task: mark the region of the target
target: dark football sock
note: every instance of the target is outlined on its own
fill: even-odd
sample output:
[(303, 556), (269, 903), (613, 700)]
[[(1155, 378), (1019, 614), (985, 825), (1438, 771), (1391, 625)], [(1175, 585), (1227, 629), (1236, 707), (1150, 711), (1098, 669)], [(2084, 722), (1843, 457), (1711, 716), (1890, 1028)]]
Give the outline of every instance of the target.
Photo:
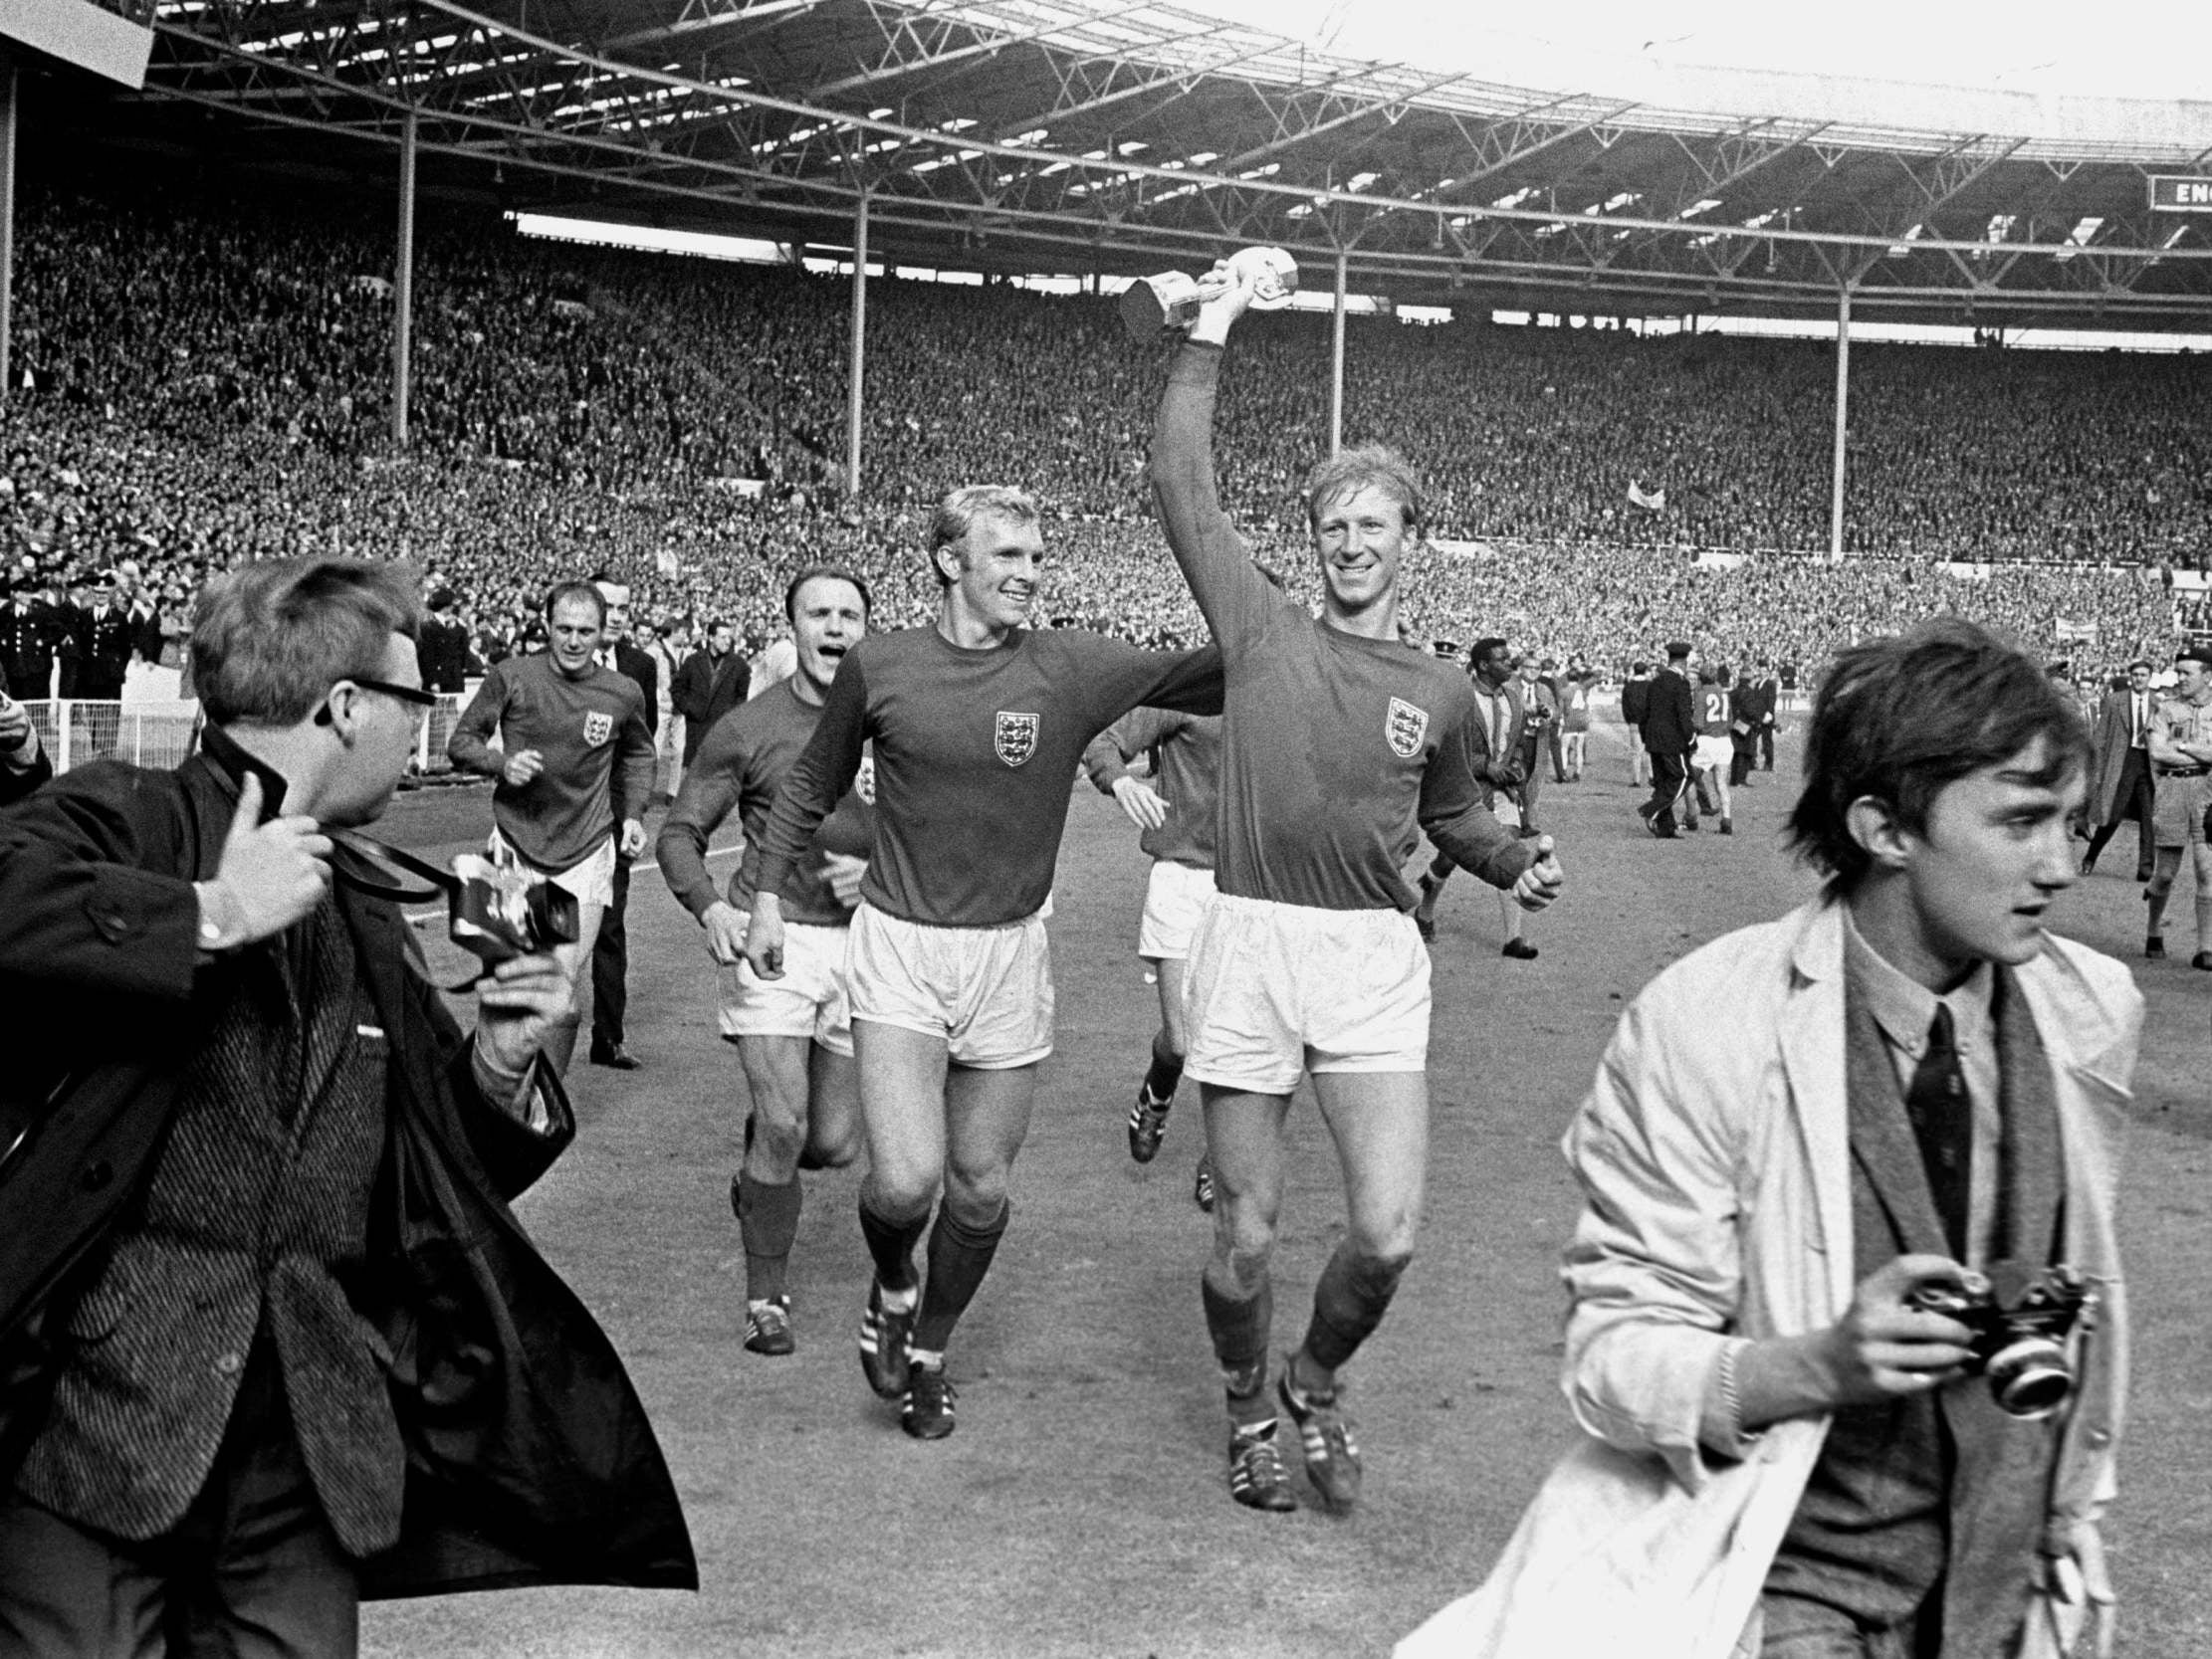
[(785, 1295), (787, 1261), (795, 1236), (801, 1205), (801, 1192), (796, 1178), (780, 1184), (763, 1183), (741, 1172), (737, 1187), (737, 1211), (747, 1263), (748, 1300), (764, 1300)]
[(1271, 1279), (1264, 1278), (1251, 1297), (1239, 1299), (1217, 1290), (1211, 1279), (1202, 1277), (1202, 1294), (1208, 1327), (1224, 1382), (1228, 1415), (1235, 1424), (1257, 1424), (1274, 1416), (1266, 1389), (1272, 1314)]
[(1002, 1203), (996, 1218), (978, 1228), (962, 1223), (948, 1203), (942, 1207), (928, 1244), (929, 1269), (911, 1341), (913, 1348), (942, 1353), (957, 1324), (987, 1276), (1010, 1215), (1010, 1203)]
[(1184, 1070), (1184, 1060), (1169, 1048), (1165, 1031), (1157, 1031), (1152, 1040), (1150, 1065), (1143, 1084), (1146, 1093), (1153, 1101), (1163, 1103), (1172, 1101)]
[(913, 1289), (917, 1280), (912, 1258), (915, 1247), (929, 1223), (928, 1210), (909, 1223), (895, 1223), (882, 1219), (870, 1210), (863, 1198), (858, 1208), (862, 1233), (875, 1267), (876, 1280), (888, 1290), (901, 1291)]
[(1313, 1318), (1302, 1351), (1315, 1366), (1331, 1373), (1348, 1361), (1379, 1325), (1392, 1300), (1408, 1263), (1406, 1259), (1388, 1260), (1360, 1254), (1341, 1244), (1329, 1259), (1316, 1286)]

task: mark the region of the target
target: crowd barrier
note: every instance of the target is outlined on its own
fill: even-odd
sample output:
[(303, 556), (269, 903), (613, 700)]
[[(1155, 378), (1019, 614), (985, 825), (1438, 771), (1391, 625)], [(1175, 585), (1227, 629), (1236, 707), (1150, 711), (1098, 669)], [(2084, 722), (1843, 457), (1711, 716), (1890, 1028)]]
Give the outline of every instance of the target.
[[(123, 701), (57, 699), (24, 704), (58, 773), (97, 759), (114, 758), (154, 768), (171, 769), (192, 753), (200, 717), (197, 700)], [(450, 775), (454, 769), (445, 754), (453, 726), (468, 702), (467, 694), (440, 694), (436, 707), (427, 709), (418, 737), (414, 771), (422, 776)], [(1619, 688), (1610, 685), (1593, 689), (1592, 708), (1617, 719)], [(1784, 691), (1778, 713), (1801, 713), (1810, 701), (1802, 692)]]
[[(58, 773), (97, 759), (113, 758), (155, 768), (173, 768), (192, 752), (200, 719), (198, 700), (112, 700), (52, 699), (24, 705)], [(417, 740), (415, 771), (424, 777), (450, 773), (453, 769), (444, 752), (453, 727), (467, 702), (463, 695), (441, 694), (435, 707), (427, 709)]]

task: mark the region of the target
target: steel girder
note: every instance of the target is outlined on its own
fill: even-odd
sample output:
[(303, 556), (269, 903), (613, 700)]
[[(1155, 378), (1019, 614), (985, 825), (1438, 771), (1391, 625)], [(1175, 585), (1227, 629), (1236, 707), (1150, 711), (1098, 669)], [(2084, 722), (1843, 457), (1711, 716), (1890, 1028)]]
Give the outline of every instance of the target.
[(1618, 102), (1529, 94), (1392, 66), (1313, 60), (1280, 38), (1133, 0), (175, 0), (162, 6), (148, 95), (390, 142), (412, 109), (429, 155), (515, 164), (534, 182), (530, 206), (663, 217), (736, 231), (768, 226), (836, 243), (863, 189), (890, 259), (979, 263), (1000, 268), (1123, 271), (1204, 259), (1234, 242), (1273, 241), (1320, 262), (1348, 249), (1357, 281), (1416, 300), (1457, 291), (1553, 295), (1552, 310), (1739, 309), (1827, 314), (1846, 283), (1862, 309), (1918, 313), (2131, 316), (2155, 326), (2212, 324), (2212, 245), (2149, 215), (2142, 175), (2154, 161), (2041, 154), (2026, 139), (1989, 134), (1867, 136), (1785, 116), (1694, 125)]

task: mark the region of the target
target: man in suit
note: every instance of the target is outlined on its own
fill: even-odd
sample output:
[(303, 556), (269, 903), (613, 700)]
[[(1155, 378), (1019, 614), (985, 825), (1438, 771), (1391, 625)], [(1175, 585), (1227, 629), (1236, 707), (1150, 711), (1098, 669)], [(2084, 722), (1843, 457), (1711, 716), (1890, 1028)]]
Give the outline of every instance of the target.
[(2134, 879), (2145, 884), (2153, 877), (2155, 786), (2147, 743), (2157, 716), (2157, 700), (2151, 689), (2151, 664), (2139, 659), (2128, 666), (2126, 685), (2105, 694), (2099, 705), (2093, 735), (2094, 759), (2089, 794), (2089, 816), (2096, 827), (2081, 868), (2084, 875), (2094, 874), (2096, 862), (2122, 822), (2132, 820), (2138, 826), (2138, 855)]
[(75, 696), (88, 700), (119, 701), (137, 630), (116, 600), (114, 572), (103, 569), (91, 582), (90, 606), (79, 612), (75, 627), (78, 666)]
[[(1543, 782), (1546, 747), (1556, 763), (1558, 756), (1559, 700), (1555, 681), (1544, 672), (1533, 652), (1523, 652), (1516, 659), (1517, 691), (1524, 718), (1520, 749), (1516, 752), (1523, 779), (1516, 792), (1522, 837), (1532, 837), (1538, 833), (1537, 806)], [(1556, 768), (1559, 781), (1564, 781), (1563, 769)]]
[[(360, 1597), (539, 1582), (696, 1584), (680, 1507), (643, 1412), (606, 1339), (529, 1243), (507, 1206), (573, 1138), (573, 1118), (540, 1048), (568, 1003), (566, 970), (550, 952), (504, 961), (480, 983), (474, 1036), (455, 1026), (386, 888), (332, 842), (385, 810), (412, 751), (421, 707), (414, 586), (402, 565), (321, 559), (248, 563), (203, 592), (192, 639), (205, 746), (172, 774), (108, 761), (76, 770), (0, 815), (0, 992), (11, 1011), (10, 1065), (0, 1097), (0, 1649), (10, 1653), (353, 1654)], [(560, 1389), (520, 1386), (553, 1364)]]
[(1687, 796), (1687, 758), (1696, 738), (1693, 697), (1688, 678), (1695, 656), (1694, 647), (1686, 641), (1673, 641), (1667, 645), (1667, 666), (1651, 680), (1642, 734), (1651, 758), (1654, 793), (1638, 812), (1654, 837), (1673, 839), (1676, 833), (1673, 811), (1677, 802), (1682, 803), (1686, 830), (1698, 827), (1694, 797)]
[(6, 683), (0, 688), (22, 701), (42, 702), (51, 698), (55, 645), (53, 631), (42, 602), (37, 577), (26, 570), (12, 578), (11, 591), (0, 614), (0, 679)]
[[(626, 937), (626, 906), (635, 854), (618, 851), (612, 882), (612, 899), (603, 915), (593, 948), (592, 1015), (588, 1059), (593, 1064), (624, 1071), (636, 1069), (640, 1063), (625, 1045), (627, 948)], [(653, 658), (630, 642), (629, 589), (601, 578), (597, 584), (608, 601), (604, 644), (600, 653), (601, 664), (635, 683), (643, 695), (649, 731), (657, 738), (659, 715), (659, 671)]]
[[(1448, 1654), (1728, 1654), (1858, 1659), (1909, 1655), (2084, 1655), (2109, 1651), (2111, 1592), (2098, 1530), (2115, 1484), (2129, 1321), (2114, 1228), (2115, 1162), (2144, 1006), (2123, 964), (2049, 931), (2050, 908), (2076, 880), (2066, 821), (2083, 788), (2085, 737), (2078, 716), (2032, 661), (1956, 618), (1840, 653), (1814, 710), (1792, 839), (1827, 881), (1818, 897), (1784, 919), (1724, 935), (1660, 973), (1624, 1016), (1565, 1143), (1587, 1201), (1566, 1254), (1565, 1389), (1581, 1432), (1484, 1586), (1399, 1647), (1400, 1659)], [(2073, 1323), (2049, 1390), (2028, 1399), (1974, 1360), (1968, 1325), (1937, 1300), (1973, 1286), (2006, 1309), (2063, 1269), (2099, 1296), (2091, 1321)]]
[(424, 686), (433, 692), (458, 696), (466, 689), (467, 631), (452, 614), (457, 599), (449, 587), (439, 586), (427, 598), (428, 615), (424, 620), (418, 645)]
[[(1535, 734), (1528, 719), (1522, 682), (1516, 677), (1514, 652), (1506, 640), (1494, 636), (1476, 640), (1469, 653), (1469, 670), (1478, 718), (1465, 726), (1469, 767), (1482, 789), (1482, 804), (1488, 809), (1500, 791), (1517, 800), (1535, 759)], [(1422, 879), (1414, 920), (1424, 941), (1436, 939), (1436, 910), (1443, 888), (1458, 865), (1440, 849)], [(1524, 912), (1501, 893), (1501, 912), (1506, 935), (1500, 953), (1511, 959), (1535, 959), (1539, 949), (1524, 937)]]
[(709, 626), (706, 648), (687, 657), (675, 676), (671, 708), (686, 721), (682, 759), (687, 770), (714, 724), (732, 708), (746, 701), (751, 675), (750, 663), (735, 650), (735, 629), (729, 622), (717, 618)]
[(1763, 741), (1767, 755), (1766, 768), (1772, 769), (1772, 730), (1779, 690), (1766, 663), (1762, 659), (1751, 672), (1744, 675), (1734, 691), (1734, 716), (1731, 727), (1732, 756), (1729, 778), (1733, 786), (1751, 787), (1751, 774), (1757, 765), (1759, 748)]
[(1779, 698), (1782, 686), (1769, 661), (1763, 657), (1758, 659), (1752, 687), (1763, 714), (1754, 733), (1759, 755), (1759, 769), (1770, 772), (1775, 769), (1775, 738), (1778, 728)]

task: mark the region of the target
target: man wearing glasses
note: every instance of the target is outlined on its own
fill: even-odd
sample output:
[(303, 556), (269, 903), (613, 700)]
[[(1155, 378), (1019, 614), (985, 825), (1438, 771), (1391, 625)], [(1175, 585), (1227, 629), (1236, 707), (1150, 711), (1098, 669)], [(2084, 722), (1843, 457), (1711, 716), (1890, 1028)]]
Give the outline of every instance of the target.
[[(105, 761), (74, 770), (0, 815), (0, 996), (10, 1011), (10, 1063), (0, 1096), (0, 1652), (355, 1652), (359, 1598), (542, 1582), (696, 1583), (679, 1504), (639, 1403), (605, 1338), (517, 1227), (507, 1207), (573, 1138), (573, 1120), (545, 1048), (572, 1004), (566, 966), (551, 952), (514, 957), (481, 982), (473, 1037), (444, 1011), (396, 906), (332, 866), (332, 833), (375, 821), (403, 775), (425, 704), (414, 646), (421, 609), (405, 566), (325, 559), (253, 562), (211, 584), (199, 602), (190, 648), (207, 723), (201, 751), (171, 773)], [(557, 1359), (559, 1391), (512, 1387)]]
[(551, 590), (546, 608), (552, 648), (543, 654), (510, 658), (494, 666), (453, 730), (447, 753), (458, 768), (496, 778), (490, 857), (534, 870), (575, 895), (578, 902), (578, 939), (555, 950), (576, 980), (576, 1006), (546, 1046), (564, 1074), (590, 994), (590, 963), (600, 922), (612, 899), (617, 855), (634, 858), (645, 846), (642, 818), (653, 786), (655, 752), (644, 693), (635, 681), (598, 661), (606, 619), (606, 600), (590, 582), (568, 582)]

